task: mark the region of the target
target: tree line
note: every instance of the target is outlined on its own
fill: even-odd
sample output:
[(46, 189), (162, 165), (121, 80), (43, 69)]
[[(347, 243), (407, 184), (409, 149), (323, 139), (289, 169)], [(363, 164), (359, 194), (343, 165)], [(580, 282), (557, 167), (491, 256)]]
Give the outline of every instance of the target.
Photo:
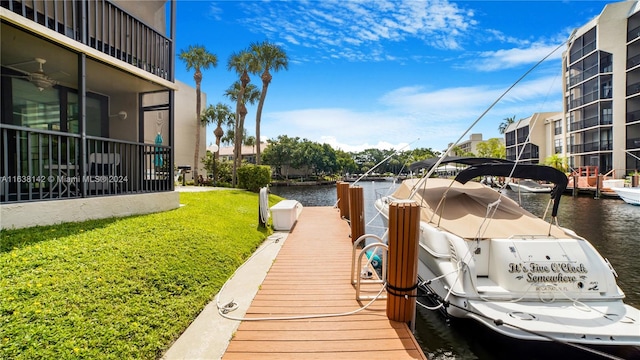
[[(419, 148), (403, 151), (372, 148), (357, 152), (348, 152), (334, 148), (328, 144), (317, 143), (304, 138), (281, 135), (274, 139), (270, 139), (262, 155), (263, 165), (270, 165), (273, 176), (277, 179), (287, 180), (291, 178), (322, 179), (336, 179), (350, 175), (364, 174), (373, 169), (372, 173), (397, 175), (409, 173), (409, 165), (420, 160), (441, 156), (442, 152), (427, 148)], [(505, 147), (498, 138), (492, 138), (477, 145), (477, 154), (462, 151), (459, 147), (454, 147), (450, 155), (459, 156), (472, 156), (505, 158)], [(215, 180), (219, 180), (222, 184), (231, 183), (232, 171), (232, 162), (218, 160), (213, 153), (209, 152), (203, 160), (206, 169), (210, 174), (217, 173)], [(253, 137), (245, 137), (244, 145), (255, 145)], [(227, 133), (221, 137), (223, 143), (230, 138)], [(229, 127), (226, 132), (232, 132), (233, 128)]]

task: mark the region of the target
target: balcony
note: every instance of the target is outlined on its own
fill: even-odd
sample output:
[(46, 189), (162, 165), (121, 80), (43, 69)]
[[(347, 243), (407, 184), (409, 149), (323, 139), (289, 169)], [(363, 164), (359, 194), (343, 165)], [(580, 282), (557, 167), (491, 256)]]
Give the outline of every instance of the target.
[(603, 115), (599, 118), (596, 114), (596, 116), (592, 116), (583, 120), (570, 123), (570, 130), (571, 132), (597, 126), (599, 125), (604, 126), (612, 124), (613, 117), (610, 115)]
[(626, 149), (640, 149), (640, 138), (634, 138), (630, 139), (627, 139), (626, 142)]
[(640, 37), (640, 27), (636, 27), (636, 28), (629, 30), (627, 34), (627, 42), (630, 42), (635, 39), (639, 37)]
[[(0, 145), (2, 152), (0, 159), (0, 203), (10, 203), (30, 201), (43, 201), (141, 193), (172, 191), (173, 173), (169, 168), (171, 163), (170, 147), (160, 145), (129, 142), (97, 137), (87, 136), (84, 144), (80, 135), (48, 130), (38, 130), (3, 124), (0, 135)], [(86, 147), (86, 157), (81, 156), (83, 147)]]
[(591, 52), (596, 49), (596, 43), (595, 39), (594, 39), (589, 42), (583, 45), (584, 46), (579, 46), (578, 42), (575, 43), (570, 52), (570, 63), (573, 63)]
[(640, 65), (640, 55), (637, 55), (627, 59), (627, 66), (626, 68), (627, 70), (637, 66)]
[(630, 96), (635, 94), (640, 93), (640, 82), (636, 82), (627, 86), (626, 91), (626, 96)]
[(22, 1), (14, 0), (1, 0), (0, 6), (50, 29), (101, 52), (144, 70), (166, 80), (172, 81), (172, 41), (140, 20), (129, 14), (108, 0), (26, 0)]
[(599, 91), (596, 90), (588, 93), (581, 97), (570, 101), (569, 106), (570, 104), (570, 109), (574, 109), (575, 108), (595, 101), (599, 99)]
[[(569, 80), (569, 87), (573, 87), (573, 86), (586, 80), (598, 74), (598, 64), (594, 64), (594, 65), (580, 72), (576, 75), (571, 76)], [(574, 70), (573, 68), (570, 70)]]
[(640, 121), (640, 110), (638, 110), (636, 111), (628, 112), (627, 115), (626, 119), (626, 123), (637, 122), (635, 121)]
[(612, 140), (602, 140), (600, 141), (590, 142), (582, 144), (572, 145), (571, 148), (571, 152), (574, 154), (584, 153), (591, 152), (605, 151), (612, 150), (613, 146)]

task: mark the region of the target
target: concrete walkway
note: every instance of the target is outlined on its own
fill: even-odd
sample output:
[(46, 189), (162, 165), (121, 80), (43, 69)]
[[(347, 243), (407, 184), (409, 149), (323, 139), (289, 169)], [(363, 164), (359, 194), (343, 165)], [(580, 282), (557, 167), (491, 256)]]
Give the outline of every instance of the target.
[[(206, 306), (194, 321), (162, 357), (163, 360), (180, 359), (220, 359), (225, 352), (233, 335), (241, 322), (226, 319), (219, 314), (215, 299)], [(243, 317), (250, 306), (252, 301), (289, 233), (285, 232), (276, 232), (266, 239), (256, 251), (236, 272), (227, 282), (216, 297), (222, 305), (232, 301), (237, 304), (238, 309), (229, 314), (235, 317)], [(184, 191), (211, 191), (217, 188), (189, 186), (184, 188), (192, 188)]]

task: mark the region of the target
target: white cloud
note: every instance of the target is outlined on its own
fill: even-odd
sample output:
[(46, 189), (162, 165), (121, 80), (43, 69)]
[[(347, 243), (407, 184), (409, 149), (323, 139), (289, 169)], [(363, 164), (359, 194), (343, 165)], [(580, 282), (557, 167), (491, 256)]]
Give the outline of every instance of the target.
[[(332, 49), (343, 47), (347, 44), (357, 47), (350, 52), (334, 53), (333, 56), (341, 55), (351, 61), (380, 60), (387, 56), (369, 57), (369, 48), (375, 44), (404, 41), (409, 38), (418, 39), (433, 47), (444, 49), (460, 49), (460, 40), (468, 29), (476, 24), (473, 18), (473, 12), (462, 9), (456, 4), (446, 0), (354, 1), (272, 2), (248, 2), (243, 4), (248, 14), (242, 21), (253, 31), (265, 33), (269, 38), (282, 40), (288, 43), (317, 49), (321, 53), (330, 53)], [(397, 54), (387, 54), (393, 57)], [(386, 48), (386, 52), (392, 51)]]
[(222, 19), (222, 15), (223, 11), (220, 7), (213, 3), (212, 2), (209, 6), (208, 16), (215, 21), (219, 21)]
[(389, 142), (385, 141), (379, 141), (375, 144), (370, 144), (367, 142), (359, 144), (354, 145), (342, 143), (334, 136), (322, 136), (318, 142), (321, 143), (325, 143), (331, 145), (335, 149), (339, 149), (348, 152), (360, 152), (364, 150), (374, 148), (379, 149), (392, 150), (390, 149), (397, 150), (403, 149), (407, 150), (411, 148), (408, 147), (409, 143), (399, 143), (393, 144)]
[[(377, 100), (378, 110), (363, 111), (341, 108), (313, 108), (267, 113), (263, 114), (262, 133), (271, 138), (286, 134), (321, 143), (328, 143), (333, 147), (348, 151), (360, 151), (368, 148), (397, 149), (420, 138), (411, 148), (424, 147), (440, 151), (445, 149), (449, 143), (456, 141), (479, 116), (506, 90), (507, 86), (492, 85), (448, 88), (431, 90), (418, 86), (397, 88), (389, 91)], [(486, 138), (499, 136), (497, 129), (500, 122), (508, 116), (526, 117), (536, 112), (561, 111), (560, 80), (555, 76), (547, 76), (522, 82), (491, 110), (470, 133), (482, 133)]]
[(520, 48), (504, 49), (493, 51), (486, 51), (479, 54), (480, 59), (476, 62), (470, 62), (469, 65), (480, 71), (489, 71), (502, 70), (528, 64), (534, 64), (550, 54), (553, 50), (557, 50), (549, 56), (546, 60), (556, 60), (561, 59), (562, 51), (562, 47), (558, 48), (558, 44), (549, 45), (541, 44), (534, 44), (530, 47), (526, 48)]

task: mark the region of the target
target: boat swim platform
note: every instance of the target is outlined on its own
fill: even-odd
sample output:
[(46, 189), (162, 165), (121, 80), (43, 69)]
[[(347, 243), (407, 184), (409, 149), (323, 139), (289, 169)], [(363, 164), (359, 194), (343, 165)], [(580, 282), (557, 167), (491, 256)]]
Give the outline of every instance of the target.
[[(338, 210), (331, 207), (305, 207), (278, 254), (245, 314), (245, 318), (270, 318), (345, 313), (359, 309), (369, 301), (356, 301), (356, 289), (351, 283), (352, 242), (349, 236), (350, 228), (347, 222), (340, 218)], [(388, 320), (386, 313), (386, 299), (377, 299), (370, 307), (355, 314), (343, 316), (288, 320), (242, 321), (221, 359), (349, 359), (357, 358), (378, 359), (427, 359), (406, 323)], [(361, 294), (374, 296), (379, 293), (382, 284), (369, 284), (361, 289)]]

